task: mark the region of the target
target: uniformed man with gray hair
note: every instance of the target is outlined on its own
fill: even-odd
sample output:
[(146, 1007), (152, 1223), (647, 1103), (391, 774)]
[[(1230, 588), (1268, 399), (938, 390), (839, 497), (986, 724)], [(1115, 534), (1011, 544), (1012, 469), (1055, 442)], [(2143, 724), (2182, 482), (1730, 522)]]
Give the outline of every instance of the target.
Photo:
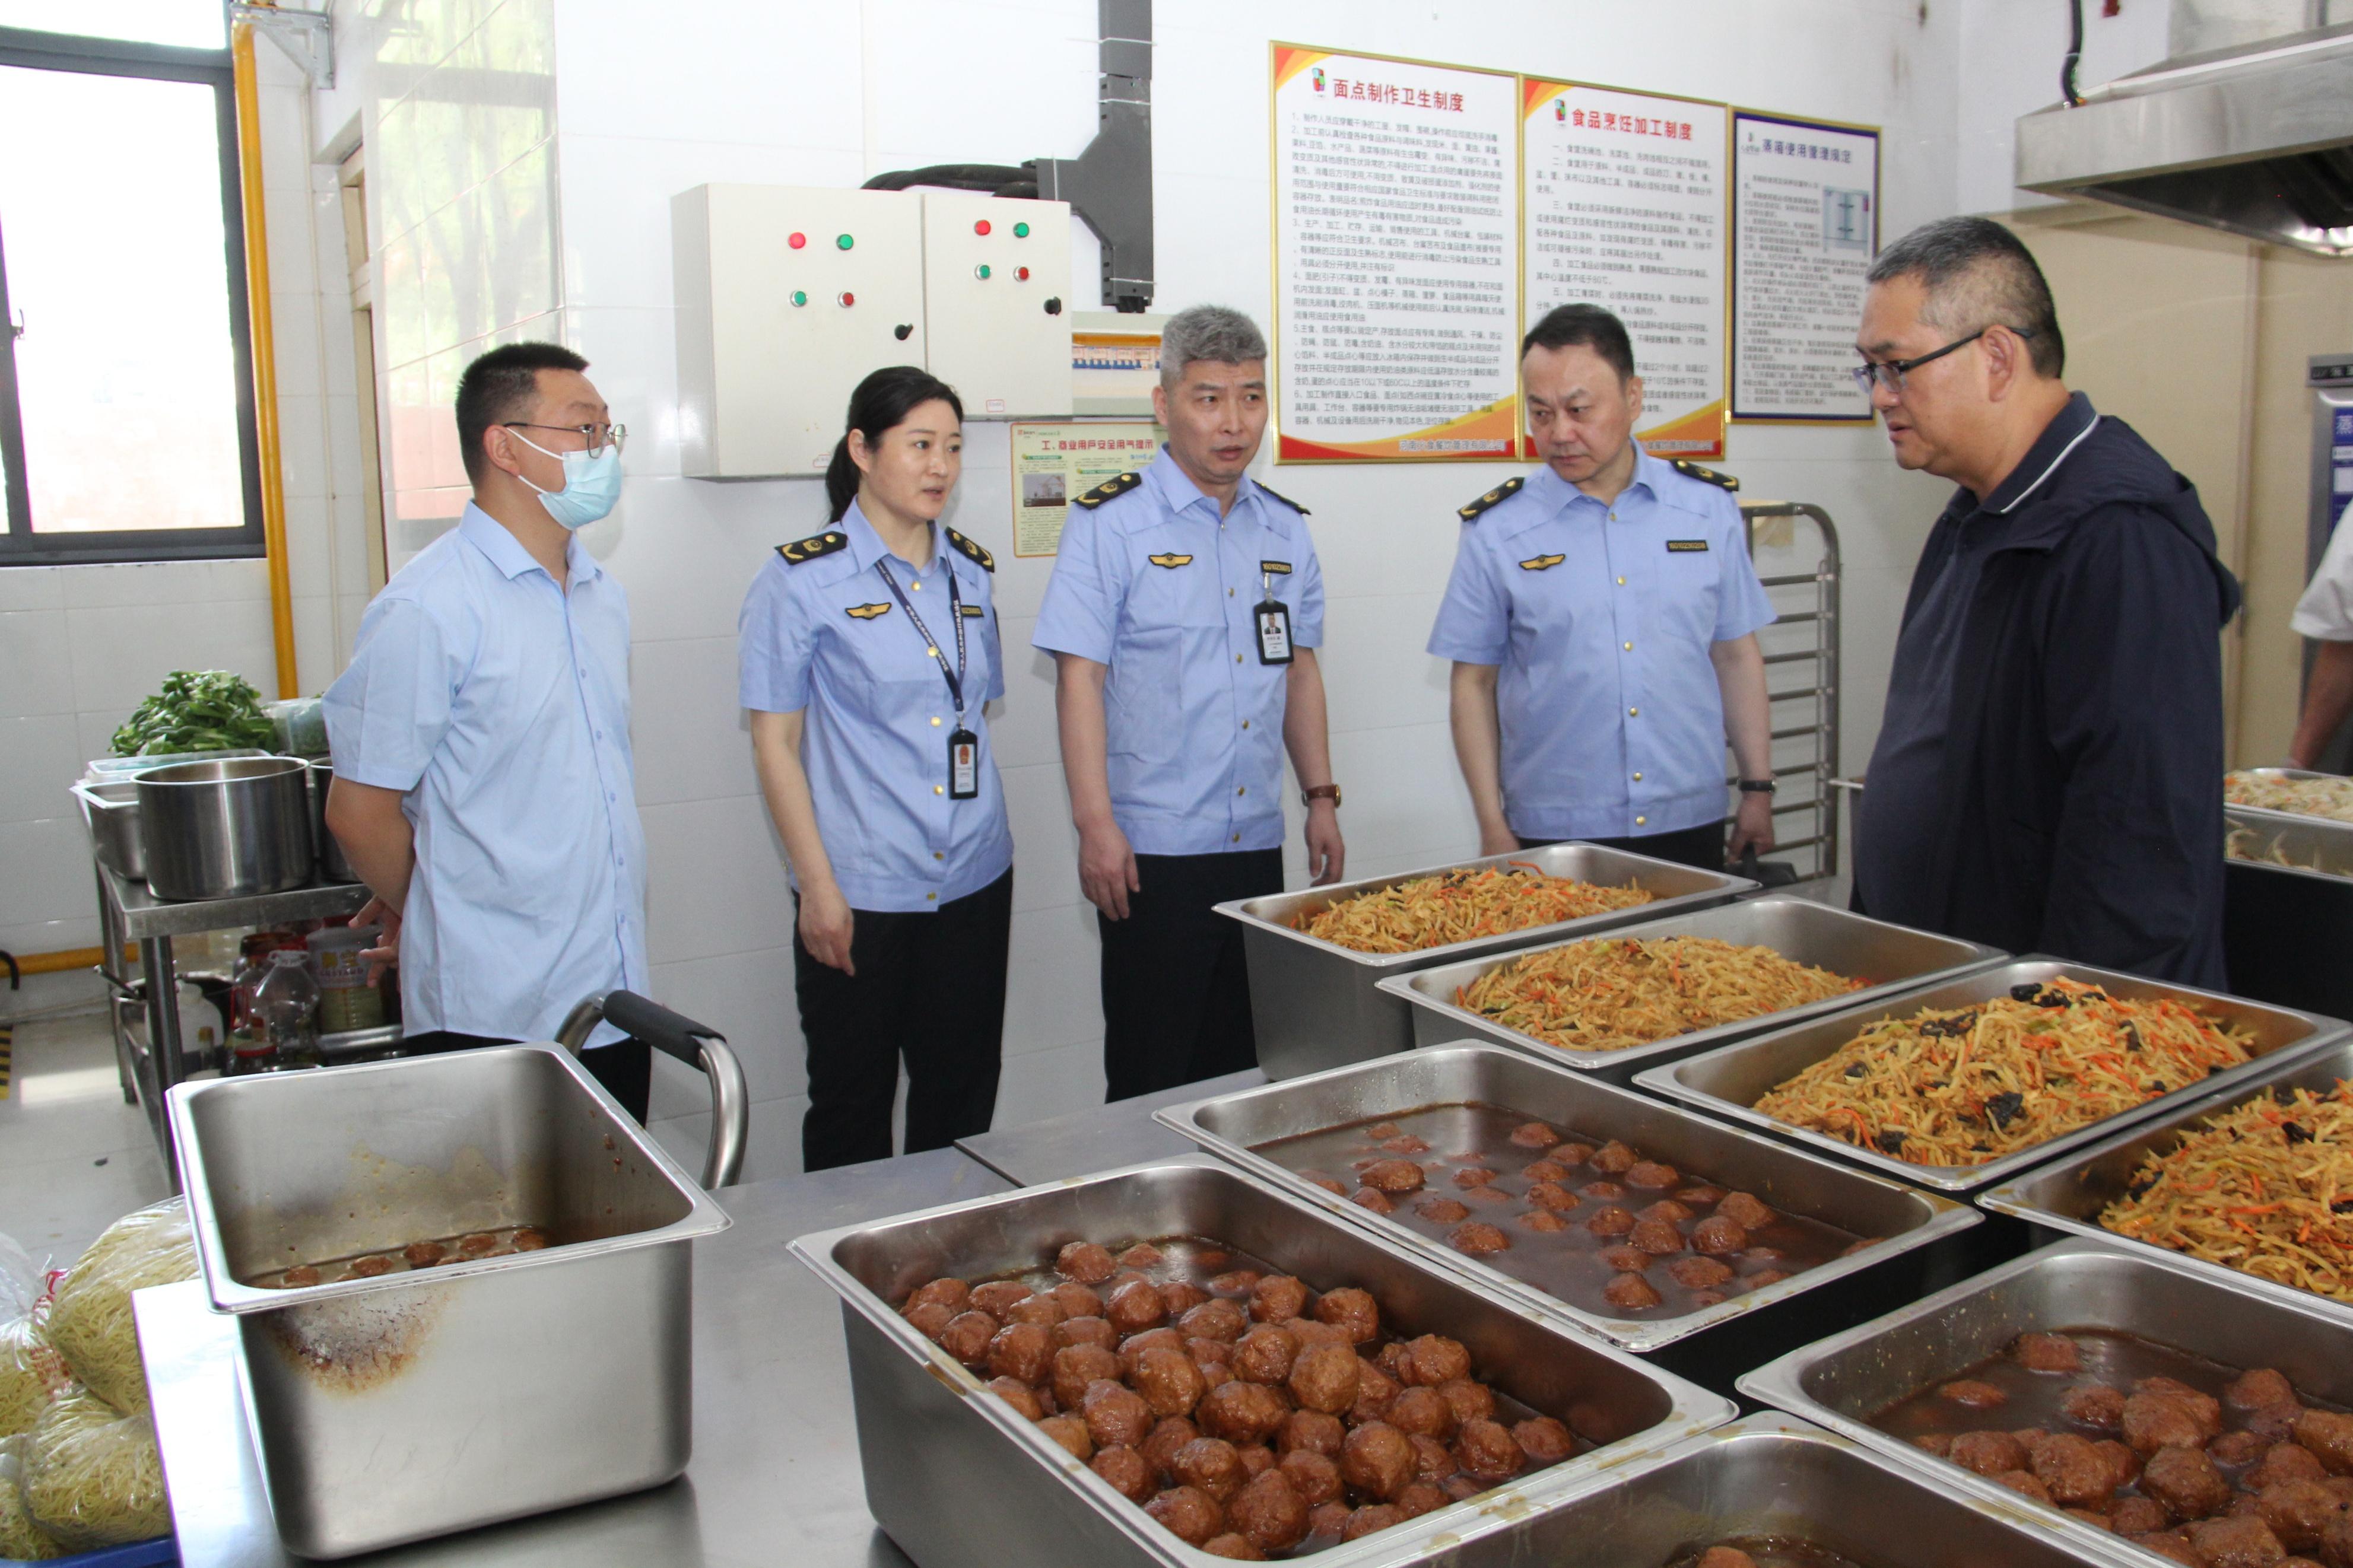
[(1154, 462), (1076, 498), (1032, 640), (1057, 658), (1060, 739), (1079, 847), (1082, 890), (1099, 910), (1107, 1099), (1116, 1100), (1253, 1067), (1257, 1058), (1240, 926), (1213, 913), (1215, 903), (1282, 890), (1284, 751), (1303, 787), (1309, 874), (1319, 884), (1341, 877), (1345, 853), (1329, 759), (1325, 697), (1315, 652), (1323, 640), (1323, 588), (1303, 509), (1246, 477), (1269, 420), (1264, 336), (1240, 311), (1205, 304), (1175, 314), (1164, 328), (1155, 412), (1168, 438)]

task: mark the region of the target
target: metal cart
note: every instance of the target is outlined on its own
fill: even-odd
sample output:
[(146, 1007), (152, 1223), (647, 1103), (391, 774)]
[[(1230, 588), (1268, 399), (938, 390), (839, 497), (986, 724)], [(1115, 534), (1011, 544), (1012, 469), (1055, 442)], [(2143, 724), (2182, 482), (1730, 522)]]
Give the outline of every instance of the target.
[[(1761, 633), (1770, 700), (1773, 778), (1783, 786), (1774, 807), (1777, 837), (1785, 818), (1795, 818), (1804, 836), (1782, 838), (1774, 850), (1776, 858), (1798, 857), (1801, 878), (1832, 878), (1841, 868), (1841, 812), (1832, 784), (1840, 767), (1840, 549), (1836, 526), (1822, 508), (1802, 502), (1742, 501), (1751, 555), (1778, 620)], [(1736, 772), (1728, 773), (1727, 786), (1738, 782)]]

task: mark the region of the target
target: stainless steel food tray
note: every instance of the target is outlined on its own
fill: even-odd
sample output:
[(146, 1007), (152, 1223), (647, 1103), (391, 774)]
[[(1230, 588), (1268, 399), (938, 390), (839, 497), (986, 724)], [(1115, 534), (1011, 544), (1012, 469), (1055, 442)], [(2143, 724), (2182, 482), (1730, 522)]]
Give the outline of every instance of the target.
[(1104, 1568), (1121, 1563), (1208, 1568), (1219, 1562), (1171, 1535), (1017, 1413), (901, 1317), (891, 1304), (932, 1278), (951, 1274), (972, 1278), (1040, 1265), (1067, 1241), (1198, 1234), (1252, 1254), (1322, 1289), (1348, 1284), (1368, 1289), (1398, 1328), (1447, 1333), (1468, 1346), (1478, 1372), (1501, 1390), (1605, 1443), (1590, 1453), (1314, 1558), (1351, 1568), (1426, 1562), (1436, 1548), (1484, 1537), (1609, 1475), (1630, 1458), (1655, 1452), (1731, 1417), (1731, 1403), (1613, 1349), (1487, 1298), (1411, 1253), (1308, 1207), (1243, 1174), (1197, 1154), (799, 1237), (791, 1251), (840, 1293), (869, 1502), (881, 1529), (923, 1568), (997, 1568), (1017, 1554), (1027, 1568)]
[[(657, 1485), (684, 1469), (691, 1448), (691, 1240), (728, 1227), (729, 1218), (560, 1047), (542, 1044), (178, 1085), (167, 1102), (201, 1269), (212, 1308), (237, 1318), (238, 1376), (277, 1531), (288, 1548), (305, 1557), (341, 1557)], [(327, 1260), (522, 1223), (543, 1226), (556, 1244), (540, 1250), (291, 1289), (248, 1284), (299, 1260)]]
[[(1828, 1427), (1952, 1489), (2032, 1512), (2041, 1527), (2096, 1551), (2126, 1549), (2117, 1538), (1941, 1459), (1870, 1424), (1873, 1413), (1998, 1354), (2023, 1332), (2097, 1330), (2127, 1333), (2242, 1370), (2268, 1365), (2284, 1373), (2303, 1396), (2337, 1405), (2353, 1402), (2353, 1324), (2312, 1309), (2309, 1302), (2266, 1300), (2229, 1281), (2211, 1281), (2119, 1247), (2071, 1239), (2043, 1248), (1865, 1324), (1778, 1359), (1738, 1380), (1743, 1394)], [(2131, 1561), (2163, 1561), (2130, 1549)]]
[(1779, 893), (1615, 928), (1605, 934), (1613, 941), (1688, 936), (1770, 948), (1788, 959), (1873, 983), (1857, 992), (1619, 1050), (1588, 1053), (1565, 1049), (1498, 1023), (1455, 1002), (1458, 991), (1495, 969), (1567, 944), (1556, 942), (1384, 978), (1377, 987), (1410, 1005), (1417, 1045), (1476, 1037), (1535, 1056), (1548, 1063), (1623, 1083), (1642, 1068), (1927, 983), (1989, 965), (2008, 956), (1995, 948), (1883, 922), (1811, 900)]
[[(2348, 1026), (2340, 1020), (2042, 956), (2028, 956), (1934, 985), (1908, 991), (1644, 1071), (1633, 1080), (1640, 1087), (1935, 1189), (1960, 1194), (1996, 1183), (2111, 1132), (2118, 1126), (2158, 1115), (2213, 1090), (2250, 1081), (2283, 1053), (2298, 1057), (2345, 1035)], [(1765, 1093), (1848, 1043), (1864, 1027), (1882, 1019), (1908, 1017), (1925, 1009), (1968, 1006), (2003, 996), (2015, 985), (2047, 983), (2060, 977), (2096, 985), (2130, 1000), (2178, 997), (2253, 1031), (2256, 1040), (2254, 1059), (2154, 1099), (2144, 1105), (1977, 1167), (1922, 1165), (1778, 1121), (1752, 1109)]]
[[(1637, 1352), (1652, 1352), (1706, 1328), (1825, 1285), (1980, 1222), (1972, 1209), (1730, 1128), (1630, 1091), (1484, 1043), (1464, 1042), (1352, 1065), (1277, 1085), (1160, 1110), (1155, 1118), (1229, 1163), (1437, 1267), (1451, 1270), (1525, 1310)], [(1717, 1184), (1748, 1191), (1777, 1208), (1883, 1240), (1881, 1245), (1679, 1318), (1649, 1320), (1614, 1317), (1572, 1306), (1488, 1262), (1468, 1257), (1317, 1186), (1254, 1151), (1276, 1140), (1437, 1104), (1493, 1104), (1593, 1137), (1623, 1139), (1644, 1152)]]
[[(1272, 1079), (1284, 1079), (1409, 1048), (1415, 1040), (1408, 1005), (1377, 986), (1388, 976), (1607, 930), (1685, 910), (1722, 903), (1758, 887), (1753, 880), (1583, 843), (1571, 842), (1345, 883), (1224, 903), (1215, 910), (1242, 923), (1260, 1067)], [(1636, 886), (1657, 895), (1651, 904), (1401, 954), (1365, 953), (1328, 943), (1292, 928), (1291, 921), (1345, 898), (1451, 871), (1478, 871), (1517, 864), (1550, 876), (1600, 885)]]
[(2179, 1134), (2212, 1115), (2275, 1090), (2303, 1088), (2323, 1092), (2353, 1075), (2353, 1040), (2328, 1048), (2263, 1065), (2256, 1075), (2198, 1099), (2157, 1120), (2140, 1122), (2094, 1146), (2035, 1168), (1976, 1198), (1982, 1207), (2124, 1248), (2211, 1281), (2353, 1322), (2353, 1302), (2343, 1302), (2265, 1279), (2103, 1228), (2096, 1216), (2122, 1194), (2146, 1154), (2168, 1152), (2179, 1143)]
[(2123, 1562), (2111, 1548), (2095, 1551), (2046, 1531), (2022, 1498), (2004, 1501), (1958, 1490), (1793, 1416), (1767, 1410), (1709, 1431), (1662, 1453), (1622, 1465), (1596, 1489), (1434, 1560), (1454, 1568), (1660, 1568), (1733, 1536), (1803, 1540), (1854, 1562), (1904, 1568), (2062, 1568)]
[[(2282, 780), (2292, 782), (2337, 779), (2342, 782), (2343, 776), (2315, 770), (2275, 767), (2259, 767), (2248, 769), (2234, 769), (2230, 772), (2253, 777)], [(2226, 811), (2249, 813), (2267, 820), (2294, 823), (2330, 823), (2346, 826), (2340, 819), (2226, 802)]]
[(2332, 882), (2353, 879), (2353, 825), (2320, 817), (2277, 813), (2232, 805), (2224, 812), (2229, 840), (2252, 852), (2246, 855), (2230, 854), (2229, 862), (2290, 876), (2319, 879)]

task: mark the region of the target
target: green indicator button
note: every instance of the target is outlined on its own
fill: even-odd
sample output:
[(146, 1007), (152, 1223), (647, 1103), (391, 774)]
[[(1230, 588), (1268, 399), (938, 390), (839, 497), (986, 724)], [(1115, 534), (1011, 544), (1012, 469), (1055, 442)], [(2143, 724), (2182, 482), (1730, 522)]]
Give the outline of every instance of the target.
[(1013, 232), (1017, 237), (1028, 237), (1030, 232), (1030, 226), (1025, 222), (1018, 222), (1014, 226)]
[(977, 279), (986, 280), (991, 277), (993, 269), (987, 264), (980, 264), (976, 267), (975, 271)]
[(793, 290), (789, 297), (790, 302), (794, 307), (805, 307), (807, 302), (807, 296), (806, 290)]
[(836, 241), (838, 249), (844, 251), (848, 251), (853, 248), (855, 243), (852, 235), (846, 233), (839, 235)]

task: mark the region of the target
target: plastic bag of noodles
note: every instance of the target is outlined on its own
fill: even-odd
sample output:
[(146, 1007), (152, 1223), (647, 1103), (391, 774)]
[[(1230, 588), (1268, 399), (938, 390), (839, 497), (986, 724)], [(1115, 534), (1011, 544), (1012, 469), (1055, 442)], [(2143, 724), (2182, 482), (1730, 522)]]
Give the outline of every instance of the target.
[(110, 1226), (58, 1280), (53, 1292), (45, 1331), (74, 1376), (93, 1394), (125, 1413), (144, 1413), (148, 1396), (130, 1299), (133, 1290), (194, 1278), (197, 1266), (185, 1199), (175, 1197), (132, 1213)]
[(22, 1493), (32, 1524), (69, 1550), (90, 1550), (145, 1541), (168, 1533), (172, 1528), (157, 1447), (147, 1414), (123, 1415), (90, 1394), (72, 1394), (51, 1404), (24, 1439)]
[(43, 1325), (47, 1309), (45, 1274), (30, 1256), (8, 1237), (0, 1235), (0, 1437), (25, 1432), (51, 1400), (71, 1388), (71, 1378), (61, 1358), (48, 1342)]
[(21, 1435), (0, 1437), (0, 1559), (37, 1561), (64, 1556), (66, 1549), (32, 1522), (23, 1497), (23, 1450), (27, 1439)]

